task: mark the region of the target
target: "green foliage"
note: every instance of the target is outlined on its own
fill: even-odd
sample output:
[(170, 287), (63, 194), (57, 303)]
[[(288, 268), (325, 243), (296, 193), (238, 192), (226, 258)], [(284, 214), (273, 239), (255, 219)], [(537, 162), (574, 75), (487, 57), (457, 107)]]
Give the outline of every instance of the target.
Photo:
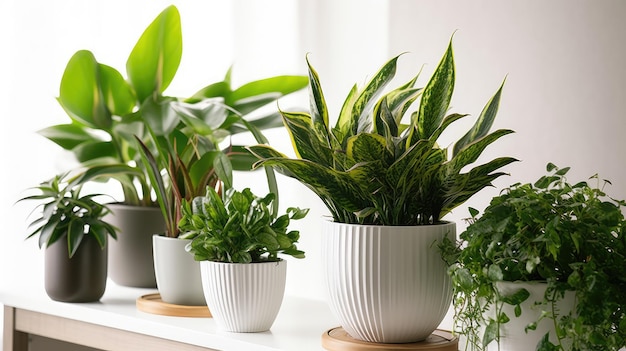
[(27, 236), (30, 238), (39, 234), (39, 248), (46, 247), (63, 238), (68, 242), (68, 253), (70, 258), (75, 254), (85, 235), (92, 235), (103, 249), (106, 245), (107, 235), (116, 238), (115, 228), (101, 219), (110, 211), (106, 207), (93, 199), (100, 194), (80, 195), (81, 184), (74, 180), (67, 182), (67, 174), (56, 176), (49, 180), (42, 182), (39, 186), (32, 188), (40, 193), (21, 198), (17, 202), (34, 200), (40, 202), (34, 210), (41, 209), (41, 215), (28, 225), (34, 230)]
[[(623, 272), (626, 265), (626, 222), (621, 209), (626, 203), (607, 196), (602, 188), (610, 182), (600, 180), (597, 175), (590, 178), (594, 185), (584, 181), (572, 185), (564, 178), (570, 168), (560, 168), (548, 163), (547, 173), (532, 184), (515, 184), (494, 198), (479, 219), (476, 210), (472, 210), (470, 224), (465, 232), (461, 234), (459, 243), (446, 242), (442, 246), (444, 259), (448, 262), (455, 292), (455, 330), (467, 336), (469, 345), (480, 351), (490, 342), (498, 339), (499, 323), (506, 323), (509, 317), (497, 321), (492, 329), (481, 313), (491, 306), (499, 310), (503, 303), (515, 306), (516, 315), (524, 313), (518, 305), (529, 297), (525, 288), (512, 296), (500, 296), (494, 285), (497, 281), (544, 281), (549, 285), (542, 306), (547, 306), (544, 318), (553, 319), (559, 343), (552, 345), (546, 335), (536, 350), (565, 350), (562, 343), (565, 338), (572, 341), (571, 350), (618, 350), (626, 345), (626, 277)], [(563, 298), (565, 290), (575, 292), (577, 302), (574, 313), (555, 315), (555, 303)], [(485, 334), (481, 338), (479, 326), (487, 326)], [(534, 322), (527, 329), (537, 327)]]
[(288, 232), (290, 221), (304, 218), (309, 210), (289, 207), (284, 215), (278, 216), (272, 204), (275, 200), (275, 194), (271, 193), (262, 198), (256, 196), (247, 188), (240, 192), (232, 188), (225, 192), (224, 202), (215, 190), (209, 187), (205, 196), (197, 197), (191, 202), (185, 201), (182, 206), (183, 216), (179, 224), (180, 229), (184, 234), (180, 237), (193, 238), (188, 248), (197, 261), (208, 260), (212, 261), (236, 263), (245, 263), (280, 260), (277, 254), (284, 254), (299, 258), (304, 258), (304, 252), (297, 249), (295, 244), (299, 238), (299, 232), (294, 230)]
[[(169, 6), (161, 12), (144, 31), (129, 55), (126, 65), (127, 80), (114, 68), (98, 62), (93, 54), (86, 50), (77, 51), (68, 62), (61, 81), (58, 101), (71, 119), (71, 123), (56, 125), (42, 129), (39, 133), (63, 148), (72, 152), (81, 166), (89, 171), (91, 180), (105, 181), (113, 178), (121, 184), (125, 203), (135, 205), (154, 205), (152, 194), (155, 186), (150, 182), (149, 170), (141, 161), (140, 148), (135, 139), (141, 139), (156, 157), (160, 157), (159, 151), (165, 151), (163, 158), (167, 160), (169, 154), (176, 155), (172, 145), (179, 144), (178, 151), (187, 153), (181, 158), (194, 169), (189, 169), (191, 180), (203, 193), (206, 174), (211, 172), (211, 162), (194, 162), (190, 149), (194, 148), (197, 155), (207, 152), (222, 152), (215, 146), (230, 135), (243, 132), (251, 132), (257, 136), (261, 130), (282, 125), (279, 113), (274, 111), (264, 114), (250, 114), (283, 96), (304, 88), (309, 80), (304, 76), (277, 76), (251, 82), (237, 88), (231, 86), (229, 69), (223, 81), (210, 84), (187, 98), (167, 96), (165, 90), (173, 80), (180, 64), (182, 53), (182, 36), (180, 15), (175, 6)], [(250, 170), (255, 159), (243, 146), (234, 145), (228, 148), (229, 158), (236, 170)], [(264, 142), (261, 135), (258, 142)]]
[[(502, 87), (492, 97), (473, 126), (454, 146), (451, 159), (448, 159), (448, 150), (439, 146), (437, 140), (448, 126), (467, 115), (447, 114), (453, 91), (456, 74), (451, 43), (425, 89), (414, 87), (418, 77), (384, 94), (384, 89), (395, 75), (398, 57), (393, 58), (384, 65), (363, 88), (353, 87), (343, 105), (335, 126), (330, 128), (328, 110), (318, 75), (307, 59), (309, 71), (310, 112), (282, 112), (283, 122), (288, 129), (297, 159), (291, 159), (267, 145), (252, 146), (248, 149), (261, 160), (258, 165), (272, 166), (280, 172), (304, 183), (321, 198), (337, 222), (392, 225), (414, 225), (438, 223), (443, 216), (505, 173), (495, 171), (516, 160), (509, 157), (501, 157), (470, 169), (465, 173), (460, 172), (476, 161), (486, 147), (512, 130), (499, 130), (489, 133), (499, 106)], [(402, 122), (409, 108), (415, 101), (419, 101), (419, 109), (411, 113), (409, 124)]]

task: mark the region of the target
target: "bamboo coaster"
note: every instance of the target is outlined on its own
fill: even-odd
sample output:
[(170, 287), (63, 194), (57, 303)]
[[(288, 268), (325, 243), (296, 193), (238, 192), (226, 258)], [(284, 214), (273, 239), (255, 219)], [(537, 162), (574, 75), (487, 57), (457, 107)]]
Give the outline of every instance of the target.
[(210, 318), (212, 316), (207, 306), (192, 306), (171, 304), (162, 301), (159, 293), (140, 296), (136, 301), (136, 305), (137, 309), (143, 312), (168, 316), (185, 317), (199, 317)]
[(322, 335), (322, 344), (323, 348), (329, 351), (367, 351), (371, 350), (382, 351), (380, 350), (389, 351), (401, 350), (410, 351), (430, 350), (433, 351), (458, 351), (458, 338), (453, 336), (449, 331), (437, 330), (430, 335), (426, 340), (414, 343), (391, 344), (387, 343), (375, 343), (358, 340), (353, 338), (341, 327), (337, 327), (329, 330)]

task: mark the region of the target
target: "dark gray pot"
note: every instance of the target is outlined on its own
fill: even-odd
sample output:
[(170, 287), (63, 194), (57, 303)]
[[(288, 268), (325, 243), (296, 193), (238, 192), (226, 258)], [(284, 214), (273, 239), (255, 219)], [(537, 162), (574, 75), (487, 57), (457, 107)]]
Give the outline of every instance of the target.
[(99, 300), (104, 293), (106, 287), (107, 273), (107, 248), (101, 249), (96, 239), (89, 235), (85, 235), (73, 257), (69, 259), (67, 240), (64, 236), (45, 249), (45, 291), (51, 299), (64, 302), (94, 302)]
[(114, 283), (123, 286), (145, 288), (157, 288), (154, 268), (154, 263), (152, 249), (152, 235), (165, 232), (165, 223), (159, 207), (132, 206), (119, 204), (108, 204), (111, 213), (103, 219), (117, 228), (117, 240), (109, 240), (109, 276)]

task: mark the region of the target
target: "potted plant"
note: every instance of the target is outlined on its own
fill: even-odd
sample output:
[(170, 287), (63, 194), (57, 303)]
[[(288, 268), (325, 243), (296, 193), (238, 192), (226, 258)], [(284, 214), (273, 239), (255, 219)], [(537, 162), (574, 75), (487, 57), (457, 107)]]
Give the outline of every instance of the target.
[(103, 220), (108, 211), (107, 207), (99, 203), (94, 198), (99, 194), (80, 195), (82, 185), (67, 179), (67, 174), (58, 175), (34, 188), (39, 193), (21, 198), (18, 202), (34, 200), (40, 202), (34, 210), (41, 209), (41, 214), (28, 226), (35, 229), (27, 236), (30, 238), (38, 235), (40, 248), (45, 248), (45, 291), (52, 300), (67, 302), (89, 302), (98, 301), (105, 291), (107, 275), (107, 239), (109, 235), (116, 239), (115, 228)]
[[(271, 166), (286, 175), (298, 179), (318, 195), (331, 212), (333, 219), (324, 222), (322, 250), (326, 283), (330, 307), (346, 331), (354, 338), (370, 342), (403, 343), (423, 340), (435, 330), (448, 311), (452, 292), (445, 265), (433, 243), (448, 238), (455, 238), (456, 225), (441, 218), (503, 174), (496, 170), (516, 160), (509, 157), (501, 157), (462, 172), (478, 159), (484, 149), (499, 138), (512, 132), (508, 130), (489, 131), (498, 110), (502, 86), (489, 101), (473, 126), (452, 148), (450, 159), (448, 149), (440, 147), (437, 140), (448, 126), (467, 115), (454, 113), (446, 115), (454, 88), (455, 72), (451, 42), (441, 61), (424, 89), (414, 87), (418, 77), (384, 94), (383, 90), (395, 75), (397, 56), (387, 62), (363, 88), (353, 87), (344, 103), (334, 128), (329, 127), (328, 110), (318, 75), (309, 62), (311, 113), (282, 113), (284, 122), (290, 133), (297, 158), (291, 159), (267, 145), (259, 145), (248, 148), (261, 159), (259, 165)], [(403, 120), (410, 106), (418, 100), (420, 105), (407, 122)]]
[(195, 260), (200, 261), (203, 290), (210, 310), (216, 323), (220, 329), (233, 332), (259, 332), (269, 330), (277, 315), (283, 298), (286, 278), (286, 261), (278, 257), (280, 253), (297, 258), (304, 258), (304, 252), (297, 249), (295, 244), (299, 238), (299, 232), (295, 230), (288, 231), (289, 221), (304, 218), (309, 211), (296, 208), (288, 208), (285, 214), (278, 216), (275, 206), (276, 196), (273, 192), (262, 198), (254, 195), (249, 188), (239, 191), (232, 188), (225, 191), (223, 200), (213, 188), (208, 187), (205, 195), (184, 203), (183, 216), (179, 224), (180, 230), (194, 237), (188, 248)]
[(626, 202), (615, 199), (606, 194), (604, 188), (609, 182), (603, 181), (596, 175), (585, 181), (570, 184), (565, 177), (570, 168), (559, 168), (550, 163), (545, 174), (532, 184), (514, 184), (492, 199), (481, 216), (475, 209), (469, 209), (472, 216), (466, 231), (461, 234), (459, 243), (448, 242), (442, 246), (444, 255), (449, 263), (454, 290), (455, 330), (467, 338), (467, 349), (482, 350), (494, 345), (507, 350), (618, 350), (626, 346), (626, 278), (623, 273), (626, 266), (626, 223), (622, 211)]
[[(179, 129), (193, 127), (200, 128), (205, 125), (190, 126), (171, 108), (171, 104), (181, 102), (201, 105), (205, 100), (222, 99), (225, 105), (236, 110), (248, 123), (261, 129), (280, 126), (280, 117), (274, 112), (249, 118), (248, 114), (284, 95), (289, 94), (306, 86), (306, 76), (277, 76), (251, 82), (235, 89), (231, 87), (230, 69), (223, 81), (210, 84), (187, 98), (165, 96), (165, 91), (174, 78), (182, 56), (182, 36), (180, 14), (175, 6), (169, 6), (161, 12), (145, 30), (129, 55), (126, 65), (127, 79), (115, 68), (98, 62), (91, 51), (78, 50), (68, 62), (61, 80), (58, 102), (71, 118), (70, 123), (51, 126), (40, 130), (40, 134), (73, 153), (81, 168), (87, 168), (85, 176), (92, 180), (103, 181), (114, 180), (121, 185), (124, 200), (109, 205), (112, 214), (106, 219), (119, 228), (119, 239), (110, 246), (110, 275), (113, 281), (121, 285), (141, 287), (156, 287), (152, 251), (152, 234), (165, 231), (165, 224), (152, 194), (154, 190), (140, 157), (135, 136), (143, 140), (150, 139), (147, 124), (159, 135), (168, 135)], [(231, 133), (241, 132), (239, 118), (226, 114), (227, 121), (223, 126)], [(244, 160), (246, 154), (238, 152)]]
[[(192, 104), (181, 102), (172, 102), (169, 107), (179, 116), (186, 128), (177, 129), (168, 134), (158, 134), (151, 123), (146, 124), (155, 153), (140, 138), (136, 140), (140, 148), (141, 161), (146, 168), (150, 181), (154, 185), (157, 202), (165, 222), (165, 231), (153, 236), (154, 262), (157, 284), (162, 300), (171, 304), (190, 305), (205, 304), (200, 277), (200, 266), (184, 249), (193, 237), (188, 233), (182, 233), (177, 226), (182, 217), (182, 204), (206, 193), (207, 187), (214, 188), (224, 183), (227, 188), (232, 186), (233, 170), (251, 170), (256, 158), (252, 157), (242, 146), (229, 144), (225, 146), (220, 145), (229, 134), (247, 131), (252, 133), (258, 142), (268, 142), (261, 130), (244, 119), (235, 109), (225, 105), (222, 99), (206, 99), (199, 103)], [(277, 186), (273, 171), (268, 167), (266, 174), (270, 191), (277, 193)]]

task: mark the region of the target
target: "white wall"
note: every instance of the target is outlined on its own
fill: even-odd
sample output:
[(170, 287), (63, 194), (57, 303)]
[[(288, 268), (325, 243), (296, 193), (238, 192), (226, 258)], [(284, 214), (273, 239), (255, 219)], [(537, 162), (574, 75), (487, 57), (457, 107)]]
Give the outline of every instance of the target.
[[(626, 199), (626, 183), (621, 156), (626, 147), (624, 112), (626, 108), (625, 23), (626, 2), (615, 0), (498, 1), (406, 0), (383, 1), (359, 0), (173, 1), (179, 8), (183, 23), (184, 48), (182, 65), (170, 93), (188, 94), (207, 82), (217, 81), (233, 62), (235, 83), (276, 74), (304, 73), (304, 54), (310, 52), (310, 59), (320, 75), (332, 115), (336, 114), (352, 83), (363, 83), (391, 56), (408, 51), (399, 61), (399, 82), (403, 82), (425, 65), (421, 83), (431, 74), (453, 33), (458, 77), (452, 109), (477, 115), (505, 77), (507, 78), (496, 127), (514, 129), (516, 134), (503, 138), (487, 150), (487, 157), (510, 155), (522, 161), (506, 168), (512, 176), (499, 179), (497, 186), (536, 179), (549, 160), (561, 166), (573, 166), (570, 178), (577, 180), (597, 173), (613, 181), (612, 195)], [(5, 0), (0, 3), (0, 121), (1, 182), (4, 191), (0, 211), (4, 230), (0, 237), (0, 284), (18, 277), (31, 281), (35, 288), (41, 288), (41, 252), (34, 241), (24, 241), (26, 207), (12, 205), (24, 189), (51, 175), (61, 165), (59, 149), (34, 133), (37, 129), (67, 120), (54, 100), (64, 65), (75, 49), (91, 48), (100, 60), (122, 69), (128, 52), (149, 21), (170, 2), (147, 0), (122, 1), (40, 0)], [(290, 260), (287, 293), (319, 299), (323, 298), (319, 256), (319, 218), (327, 213), (318, 199), (299, 183), (280, 177), (282, 206), (311, 207), (310, 217), (296, 224), (302, 231), (301, 248), (308, 252), (306, 260)], [(270, 143), (289, 154), (290, 146), (284, 130), (270, 132)], [(466, 204), (482, 209), (498, 188), (485, 190)], [(237, 180), (241, 186), (264, 188), (258, 177), (243, 174)], [(448, 217), (462, 228), (467, 206), (463, 206)], [(306, 93), (288, 102), (307, 106)], [(460, 134), (473, 119), (457, 125)]]

